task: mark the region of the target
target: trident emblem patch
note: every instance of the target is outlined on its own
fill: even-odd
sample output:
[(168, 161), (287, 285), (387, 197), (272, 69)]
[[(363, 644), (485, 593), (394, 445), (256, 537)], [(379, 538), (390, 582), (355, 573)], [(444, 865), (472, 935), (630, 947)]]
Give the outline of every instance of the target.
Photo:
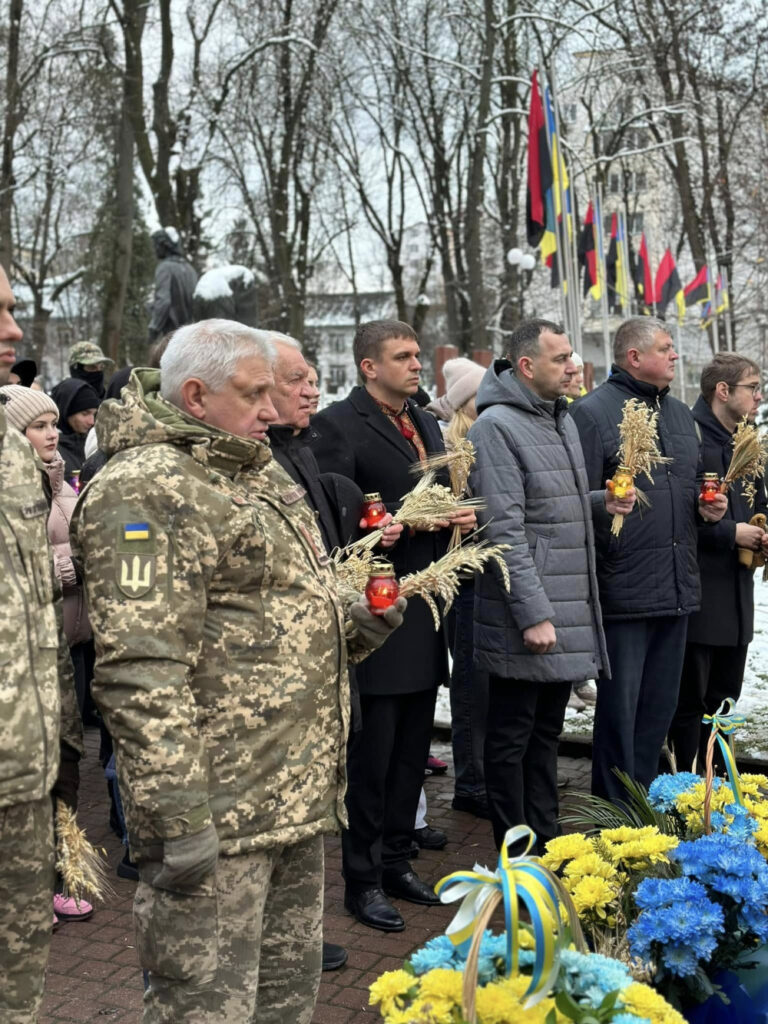
[(154, 554), (137, 554), (133, 555), (117, 554), (117, 566), (116, 583), (120, 591), (131, 599), (142, 597), (151, 590), (155, 582), (156, 559)]

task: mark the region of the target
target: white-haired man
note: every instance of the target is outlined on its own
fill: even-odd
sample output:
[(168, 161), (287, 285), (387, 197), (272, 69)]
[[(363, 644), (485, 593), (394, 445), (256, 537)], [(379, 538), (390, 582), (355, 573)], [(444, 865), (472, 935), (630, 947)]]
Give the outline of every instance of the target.
[(113, 736), (131, 851), (141, 874), (134, 907), (141, 964), (150, 972), (144, 1022), (256, 1022), (263, 1024), (310, 1024), (320, 975), (324, 835), (344, 824), (345, 751), (348, 723), (347, 647), (358, 656), (382, 642), (402, 619), (399, 607), (377, 620), (362, 603), (350, 606), (350, 623), (337, 595), (334, 571), (301, 490), (274, 461), (264, 438), (276, 415), (270, 396), (274, 352), (268, 335), (231, 321), (208, 320), (176, 330), (162, 358), (160, 371), (135, 370), (120, 402), (105, 402), (98, 421), (99, 444), (110, 460), (90, 486), (72, 527), (82, 556), (98, 655), (93, 693)]

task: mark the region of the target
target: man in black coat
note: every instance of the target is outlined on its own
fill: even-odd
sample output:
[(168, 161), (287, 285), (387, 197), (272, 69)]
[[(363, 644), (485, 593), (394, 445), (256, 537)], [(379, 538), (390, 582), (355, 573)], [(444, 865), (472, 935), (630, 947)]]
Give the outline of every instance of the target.
[[(750, 502), (744, 492), (745, 481), (737, 481), (728, 492), (728, 509), (722, 520), (714, 525), (701, 524), (698, 533), (698, 552), (702, 591), (701, 609), (690, 616), (677, 710), (669, 734), (679, 770), (690, 770), (698, 753), (697, 768), (702, 773), (710, 729), (702, 725), (702, 715), (713, 713), (725, 698), (739, 699), (748, 647), (753, 635), (754, 604), (753, 593), (753, 570), (740, 562), (740, 552), (768, 551), (768, 534), (758, 526), (748, 524), (753, 515), (768, 512), (764, 479), (755, 479), (755, 502)], [(762, 398), (760, 368), (754, 361), (735, 353), (718, 353), (701, 373), (701, 393), (692, 411), (701, 433), (701, 471), (725, 477), (733, 450), (733, 433), (745, 416), (753, 423)]]
[[(447, 653), (443, 630), (435, 632), (431, 614), (424, 601), (410, 601), (403, 624), (382, 651), (374, 653), (356, 668), (362, 711), (362, 728), (352, 741), (349, 756), (349, 788), (347, 800), (350, 825), (342, 840), (346, 908), (364, 924), (386, 931), (401, 931), (405, 923), (386, 895), (426, 905), (438, 903), (434, 891), (413, 873), (408, 857), (430, 740), (437, 686), (448, 679)], [(309, 438), (321, 470), (338, 472), (354, 480), (363, 493), (379, 492), (389, 512), (394, 512), (418, 479), (410, 470), (427, 456), (444, 451), (440, 430), (434, 418), (420, 410), (411, 397), (419, 387), (419, 344), (411, 327), (398, 321), (375, 321), (359, 325), (354, 342), (354, 357), (365, 386), (354, 388), (348, 397), (313, 418)], [(419, 570), (444, 553), (451, 533), (445, 528), (434, 531), (404, 531), (391, 553), (397, 577)], [(463, 513), (454, 520), (466, 531), (474, 527), (474, 513)]]
[[(698, 500), (697, 476), (700, 446), (691, 409), (668, 393), (678, 358), (666, 325), (652, 317), (635, 317), (622, 322), (614, 338), (614, 364), (609, 380), (570, 407), (579, 431), (592, 495), (599, 589), (612, 679), (599, 678), (593, 737), (592, 789), (595, 794), (621, 803), (627, 794), (612, 770), (616, 767), (647, 786), (657, 773), (659, 756), (676, 708), (689, 615), (700, 607), (700, 590), (697, 557), (697, 523), (719, 521), (728, 503), (721, 494), (711, 506)], [(650, 500), (650, 508), (631, 511), (618, 538), (611, 535), (611, 516), (605, 511), (603, 483), (612, 477), (618, 465), (619, 429), (625, 402), (634, 397), (658, 412), (658, 449), (673, 461), (655, 467), (651, 484), (644, 477), (636, 482)]]

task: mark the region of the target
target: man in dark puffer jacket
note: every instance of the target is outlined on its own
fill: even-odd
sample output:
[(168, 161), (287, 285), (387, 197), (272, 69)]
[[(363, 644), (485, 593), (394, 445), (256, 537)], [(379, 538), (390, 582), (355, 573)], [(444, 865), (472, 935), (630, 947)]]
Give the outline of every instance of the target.
[[(476, 664), (489, 672), (489, 700), (485, 755), (486, 789), (496, 845), (500, 847), (508, 828), (525, 823), (536, 832), (540, 850), (557, 832), (557, 744), (572, 683), (608, 671), (598, 598), (590, 496), (578, 434), (569, 416), (564, 395), (576, 370), (569, 341), (560, 327), (544, 319), (521, 323), (508, 338), (509, 360), (497, 360), (482, 379), (477, 396), (478, 419), (467, 435), (477, 449), (470, 480), (472, 492), (484, 498), (485, 508), (477, 514), (485, 539), (509, 545), (504, 555), (511, 581), (507, 593), (494, 566), (489, 568), (476, 580), (474, 650)], [(611, 512), (631, 512), (635, 496), (620, 501), (603, 491)]]
[[(666, 325), (654, 318), (638, 317), (624, 321), (614, 337), (614, 364), (609, 380), (570, 407), (580, 434), (593, 501), (601, 603), (612, 676), (610, 683), (600, 677), (593, 738), (592, 792), (620, 803), (627, 794), (612, 770), (615, 766), (647, 786), (657, 773), (659, 755), (675, 711), (684, 653), (688, 616), (701, 606), (697, 555), (697, 523), (720, 521), (728, 504), (722, 495), (710, 507), (698, 501), (699, 441), (691, 409), (668, 393), (678, 358)], [(626, 400), (637, 398), (658, 412), (659, 449), (673, 461), (655, 468), (652, 482), (637, 480), (651, 502), (651, 508), (627, 516), (619, 538), (610, 533), (611, 517), (605, 513), (600, 488), (618, 467), (619, 428)]]
[[(745, 494), (746, 480), (739, 481), (728, 491), (728, 511), (716, 526), (701, 525), (699, 529), (699, 559), (702, 589), (701, 610), (690, 617), (677, 711), (668, 735), (680, 770), (690, 770), (698, 753), (697, 770), (703, 774), (710, 728), (702, 724), (703, 714), (715, 712), (724, 698), (739, 699), (748, 647), (753, 637), (754, 602), (752, 569), (740, 560), (740, 551), (746, 551), (750, 561), (754, 550), (768, 552), (768, 533), (749, 522), (753, 515), (768, 512), (764, 479), (755, 479), (754, 503)], [(732, 456), (734, 431), (745, 416), (753, 423), (762, 399), (760, 367), (752, 360), (736, 353), (718, 353), (701, 374), (701, 393), (692, 410), (701, 433), (702, 472), (715, 472), (721, 479), (726, 473)]]

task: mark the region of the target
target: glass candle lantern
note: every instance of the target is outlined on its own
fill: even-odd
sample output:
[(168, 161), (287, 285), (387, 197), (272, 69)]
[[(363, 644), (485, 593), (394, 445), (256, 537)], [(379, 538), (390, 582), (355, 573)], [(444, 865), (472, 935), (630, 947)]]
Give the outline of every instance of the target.
[(714, 501), (719, 493), (720, 483), (719, 477), (717, 473), (704, 473), (703, 476), (700, 491), (700, 497), (701, 501), (709, 503)]
[(365, 494), (361, 514), (361, 518), (365, 520), (365, 528), (370, 529), (378, 529), (381, 521), (387, 513), (386, 507), (382, 501), (380, 493), (376, 492)]
[(399, 589), (393, 566), (386, 563), (373, 563), (365, 590), (365, 594), (371, 613), (380, 615), (398, 599)]
[(616, 498), (622, 499), (626, 497), (628, 491), (633, 485), (633, 476), (628, 467), (619, 465), (617, 468), (612, 479), (613, 487), (613, 493)]
[(70, 484), (75, 493), (79, 494), (81, 489), (80, 476), (80, 470), (73, 470), (72, 475), (70, 480)]

